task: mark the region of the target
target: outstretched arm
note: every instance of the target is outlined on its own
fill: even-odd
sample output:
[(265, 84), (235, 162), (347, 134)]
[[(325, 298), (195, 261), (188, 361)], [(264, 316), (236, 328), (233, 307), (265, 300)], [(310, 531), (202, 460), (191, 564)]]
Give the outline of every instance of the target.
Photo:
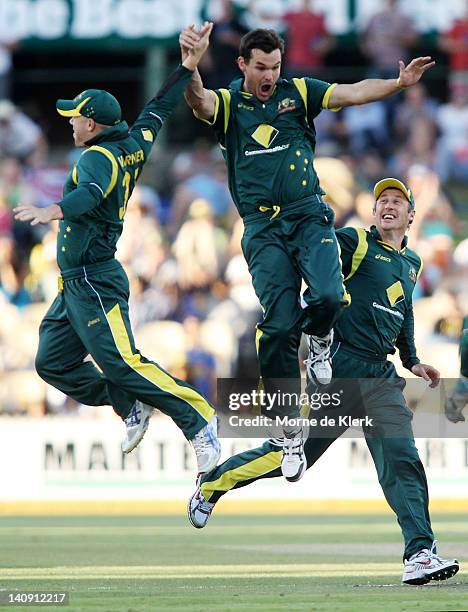
[(436, 64), (430, 56), (414, 58), (407, 66), (400, 59), (399, 66), (400, 71), (398, 79), (368, 79), (352, 84), (339, 84), (335, 86), (331, 92), (327, 107), (331, 109), (342, 107), (365, 104), (371, 102), (381, 100), (417, 83), (425, 72)]
[(197, 35), (197, 40), (192, 47), (191, 52), (186, 54), (182, 59), (182, 64), (171, 74), (152, 100), (148, 103), (140, 114), (130, 130), (131, 135), (138, 141), (145, 152), (146, 158), (164, 122), (173, 111), (180, 99), (195, 69), (208, 46), (213, 24), (206, 21), (201, 30)]
[(15, 219), (23, 222), (27, 222), (29, 221), (32, 226), (39, 224), (47, 224), (54, 220), (64, 219), (62, 210), (58, 204), (53, 204), (49, 206), (40, 208), (33, 205), (28, 205), (18, 204), (18, 206), (13, 209)]
[[(195, 67), (192, 77), (184, 93), (187, 103), (192, 109), (196, 111), (199, 117), (206, 120), (210, 120), (213, 116), (215, 112), (215, 93), (205, 88), (204, 87), (201, 77), (197, 68)], [(197, 32), (193, 23), (181, 32), (179, 39), (181, 49), (182, 63), (186, 62), (193, 53), (200, 39), (202, 32)]]

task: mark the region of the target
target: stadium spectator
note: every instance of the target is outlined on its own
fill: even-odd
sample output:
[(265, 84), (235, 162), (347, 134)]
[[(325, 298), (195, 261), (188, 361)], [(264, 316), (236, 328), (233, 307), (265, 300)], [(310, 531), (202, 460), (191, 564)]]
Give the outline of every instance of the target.
[(210, 18), (215, 21), (214, 27), (211, 38), (211, 48), (204, 58), (204, 62), (201, 68), (205, 69), (207, 82), (211, 88), (215, 88), (219, 87), (227, 81), (233, 80), (237, 76), (236, 59), (238, 55), (238, 49), (241, 37), (248, 31), (240, 21), (238, 12), (232, 0), (220, 0), (215, 6), (214, 14), (210, 14)]
[(414, 87), (406, 89), (403, 95), (403, 100), (396, 109), (394, 130), (397, 141), (406, 145), (411, 138), (411, 134), (414, 124), (424, 119), (427, 129), (431, 130), (431, 138), (434, 139), (436, 134), (436, 119), (438, 104), (435, 100), (427, 95), (426, 87), (422, 83), (418, 83)]
[(181, 227), (173, 246), (173, 250), (178, 264), (179, 272), (178, 281), (181, 288), (186, 290), (193, 288), (207, 288), (219, 275), (221, 263), (220, 255), (227, 242), (223, 231), (215, 226), (210, 205), (205, 199), (197, 198), (191, 203), (189, 211), (189, 218)]
[[(18, 48), (18, 42), (5, 27), (2, 27), (0, 31), (0, 100), (10, 98), (11, 84), (11, 72), (13, 64), (12, 57), (13, 52)], [(6, 20), (2, 20), (2, 26), (5, 25)]]
[(343, 110), (343, 114), (347, 133), (349, 140), (349, 147), (352, 154), (360, 154), (372, 149), (384, 152), (388, 149), (389, 139), (388, 128), (386, 123), (385, 106), (384, 102), (380, 101), (364, 105), (356, 106), (349, 106)]
[(441, 179), (444, 183), (451, 179), (462, 181), (468, 181), (468, 85), (458, 84), (452, 88), (449, 102), (441, 106), (437, 114), (437, 121), (441, 134), (437, 150), (437, 168)]
[(211, 150), (209, 161), (200, 171), (190, 176), (176, 187), (173, 198), (171, 209), (170, 227), (173, 233), (179, 229), (186, 216), (191, 203), (196, 199), (206, 200), (215, 218), (220, 220), (232, 213), (234, 208), (227, 184), (225, 163), (218, 149)]
[[(367, 78), (397, 78), (395, 68), (400, 60), (406, 63), (409, 58), (410, 49), (417, 43), (418, 36), (413, 27), (411, 19), (399, 9), (397, 0), (386, 0), (383, 9), (374, 14), (365, 26), (361, 37), (361, 48), (370, 65)], [(399, 101), (397, 96), (393, 96), (384, 101), (387, 114), (387, 121), (392, 125), (395, 110)]]
[(47, 151), (47, 143), (41, 129), (35, 122), (22, 112), (9, 100), (0, 100), (0, 157), (11, 156), (26, 164), (34, 164), (38, 163), (46, 157)]
[(17, 159), (13, 157), (6, 157), (0, 161), (0, 191), (10, 209), (13, 209), (19, 202), (26, 203), (33, 203), (35, 199), (33, 191), (26, 177), (24, 170)]
[(0, 190), (0, 236), (7, 234), (8, 235), (11, 233), (13, 225), (13, 218), (11, 210), (8, 206), (6, 198), (4, 194)]
[(301, 5), (295, 10), (286, 13), (284, 19), (287, 25), (287, 38), (288, 42), (285, 63), (285, 73), (287, 77), (293, 77), (306, 75), (321, 79), (325, 77), (323, 70), (324, 58), (332, 49), (335, 43), (334, 39), (329, 33), (323, 16), (315, 11), (314, 0), (302, 0)]
[(284, 14), (284, 5), (282, 0), (251, 0), (246, 11), (241, 16), (242, 23), (248, 31), (259, 28), (271, 29), (280, 34), (284, 33), (286, 29), (286, 24), (283, 18)]
[(450, 29), (443, 33), (439, 38), (439, 47), (449, 55), (449, 67), (450, 68), (449, 79), (451, 86), (464, 85), (468, 85), (468, 1), (465, 0), (465, 7), (464, 14), (453, 22)]
[(27, 262), (22, 258), (17, 245), (11, 236), (4, 235), (0, 239), (0, 291), (8, 302), (21, 309), (32, 302), (30, 293), (25, 286), (24, 282), (28, 272)]
[(370, 64), (369, 78), (391, 78), (397, 76), (395, 70), (399, 60), (408, 61), (410, 48), (416, 44), (418, 37), (413, 27), (411, 19), (399, 9), (397, 0), (386, 0), (383, 8), (372, 16), (363, 29), (361, 43), (361, 47)]

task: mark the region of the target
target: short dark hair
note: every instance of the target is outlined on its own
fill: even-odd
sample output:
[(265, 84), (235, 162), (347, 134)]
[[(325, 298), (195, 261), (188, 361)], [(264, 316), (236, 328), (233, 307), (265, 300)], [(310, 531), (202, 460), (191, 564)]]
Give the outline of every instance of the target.
[(252, 58), (252, 49), (258, 49), (266, 53), (270, 53), (278, 48), (283, 56), (284, 50), (284, 41), (278, 33), (271, 29), (256, 29), (249, 32), (242, 37), (239, 48), (239, 55), (243, 57), (245, 61), (249, 61)]

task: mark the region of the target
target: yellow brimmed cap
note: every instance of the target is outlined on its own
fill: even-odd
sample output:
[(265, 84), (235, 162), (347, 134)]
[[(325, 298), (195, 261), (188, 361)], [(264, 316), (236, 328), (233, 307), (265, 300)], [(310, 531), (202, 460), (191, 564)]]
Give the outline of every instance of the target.
[(390, 178), (385, 178), (377, 182), (374, 187), (373, 193), (376, 201), (385, 189), (392, 188), (401, 191), (410, 204), (411, 208), (415, 208), (415, 203), (413, 195), (411, 191), (404, 183), (397, 179), (389, 177)]
[(110, 126), (115, 125), (121, 121), (121, 108), (116, 98), (108, 92), (103, 90), (89, 89), (84, 91), (72, 100), (67, 100), (61, 99), (56, 101), (56, 107), (59, 114), (66, 117), (71, 117), (82, 116), (90, 118), (101, 124)]

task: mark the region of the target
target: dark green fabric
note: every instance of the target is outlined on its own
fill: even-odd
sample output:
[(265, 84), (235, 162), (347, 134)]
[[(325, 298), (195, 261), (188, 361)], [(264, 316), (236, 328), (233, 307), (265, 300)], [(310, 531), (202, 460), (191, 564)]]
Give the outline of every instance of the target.
[[(283, 209), (293, 203), (323, 193), (313, 166), (316, 136), (313, 120), (320, 112), (324, 95), (331, 84), (319, 80), (305, 78), (307, 93), (307, 111), (300, 93), (294, 82), (279, 78), (273, 94), (266, 102), (262, 102), (252, 95), (242, 91), (242, 78), (232, 82), (229, 87), (230, 101), (226, 102), (220, 90), (216, 90), (219, 106), (213, 125), (227, 164), (229, 186), (232, 197), (242, 217), (258, 210), (260, 206), (280, 205)], [(254, 136), (260, 125), (266, 125), (272, 127), (271, 136), (262, 144)]]
[[(300, 374), (298, 358), (298, 349), (304, 321), (307, 314), (307, 332), (323, 336), (330, 330), (339, 314), (341, 307), (345, 304), (343, 283), (333, 223), (333, 211), (318, 197), (317, 207), (303, 206), (292, 210), (288, 209), (274, 218), (268, 212), (246, 225), (242, 241), (242, 248), (249, 267), (254, 288), (264, 313), (262, 322), (257, 325), (260, 333), (258, 350), (260, 373), (270, 393), (276, 379), (290, 379), (282, 383), (283, 392), (293, 392), (300, 383)], [(302, 278), (309, 287), (307, 311), (301, 308), (299, 298)], [(292, 416), (298, 412), (297, 405), (288, 413)], [(288, 414), (280, 410), (278, 414)]]
[[(181, 98), (192, 72), (180, 66), (169, 78), (156, 97), (147, 104), (131, 128), (124, 121), (102, 132), (96, 137), (86, 143), (87, 147), (66, 179), (63, 199), (59, 203), (65, 218), (60, 221), (57, 243), (57, 259), (60, 270), (107, 260), (114, 257), (117, 241), (121, 235), (127, 203), (163, 123)], [(96, 146), (105, 149), (109, 154), (90, 148)]]
[[(434, 539), (428, 509), (428, 488), (425, 472), (415, 445), (411, 426), (412, 414), (407, 406), (402, 391), (405, 381), (398, 376), (392, 363), (387, 361), (368, 361), (356, 356), (338, 344), (333, 347), (333, 369), (336, 379), (326, 391), (331, 394), (343, 387), (343, 379), (347, 379), (349, 386), (345, 385), (345, 398), (341, 407), (335, 410), (323, 409), (310, 414), (319, 420), (325, 415), (338, 419), (339, 415), (350, 415), (357, 418), (366, 415), (373, 419), (373, 426), (365, 431), (366, 441), (374, 461), (378, 477), (387, 501), (395, 513), (403, 534), (405, 545), (404, 558), (408, 558), (423, 547), (430, 548)], [(336, 426), (333, 430), (312, 431), (304, 446), (309, 469), (317, 461), (334, 441), (347, 430), (346, 426)], [(280, 448), (271, 441), (267, 441), (258, 448), (236, 455), (202, 477), (201, 482), (214, 482), (225, 472)], [(239, 488), (262, 478), (281, 477), (281, 468), (244, 481), (240, 478), (232, 488)], [(226, 491), (218, 491), (211, 496), (210, 501), (216, 502)], [(231, 476), (235, 483), (235, 471)]]
[[(358, 269), (351, 278), (345, 281), (346, 288), (352, 299), (351, 306), (343, 311), (335, 326), (335, 338), (369, 353), (384, 356), (395, 353), (395, 344), (399, 351), (403, 365), (410, 370), (413, 365), (419, 363), (414, 342), (414, 324), (412, 302), (412, 295), (418, 274), (422, 264), (418, 255), (406, 246), (399, 251), (383, 243), (376, 229), (366, 232), (367, 242), (367, 252)], [(354, 254), (358, 246), (358, 232), (353, 227), (337, 230), (336, 235), (341, 248), (342, 269), (345, 279), (351, 271)], [(400, 301), (392, 305), (386, 291), (397, 282), (401, 283), (404, 295)]]
[(464, 377), (468, 377), (468, 317), (464, 317), (463, 326), (460, 342), (460, 347), (461, 369), (461, 373)]
[[(116, 412), (124, 419), (128, 414), (135, 398), (155, 407), (172, 418), (189, 440), (206, 424), (206, 420), (187, 402), (165, 391), (136, 371), (125, 362), (117, 348), (106, 315), (115, 305), (119, 305), (133, 354), (139, 354), (135, 346), (128, 314), (128, 280), (122, 267), (113, 260), (111, 267), (108, 263), (91, 267), (91, 271), (82, 268), (82, 275), (70, 274), (73, 278), (64, 281), (64, 287), (50, 308), (40, 326), (39, 346), (36, 358), (36, 369), (44, 380), (79, 402), (89, 405), (112, 404)], [(101, 370), (102, 374), (91, 363), (82, 361), (87, 354), (91, 355)], [(152, 363), (160, 370), (171, 376), (155, 363), (141, 356), (142, 363)], [(181, 386), (191, 388), (186, 383), (171, 377)]]

